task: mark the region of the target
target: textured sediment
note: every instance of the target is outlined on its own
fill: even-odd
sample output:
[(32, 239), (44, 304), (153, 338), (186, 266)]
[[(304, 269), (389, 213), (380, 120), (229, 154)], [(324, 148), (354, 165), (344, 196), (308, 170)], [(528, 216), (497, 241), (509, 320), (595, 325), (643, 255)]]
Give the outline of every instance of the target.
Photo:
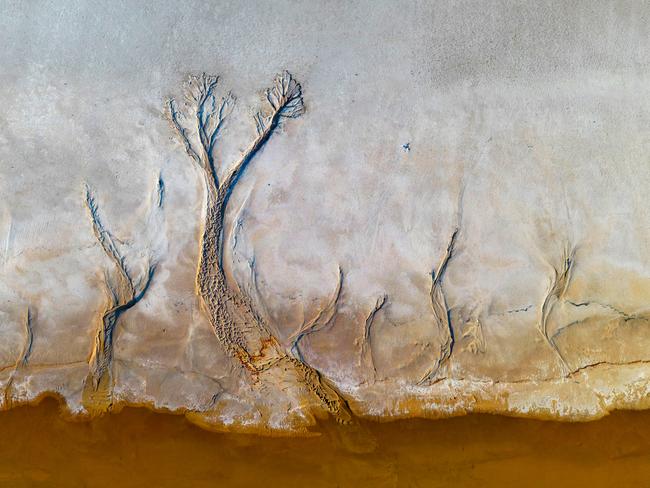
[[(360, 419), (435, 418), (481, 412), (559, 420), (595, 420), (616, 409), (647, 409), (650, 385), (650, 215), (645, 196), (650, 185), (650, 84), (647, 35), (637, 19), (649, 15), (645, 4), (631, 3), (616, 11), (601, 3), (574, 7), (561, 2), (512, 8), (497, 4), (440, 2), (411, 9), (373, 3), (342, 6), (335, 15), (326, 5), (270, 7), (251, 0), (235, 7), (223, 2), (206, 11), (191, 1), (181, 13), (171, 3), (145, 15), (132, 5), (119, 15), (94, 2), (36, 10), (26, 5), (10, 5), (3, 21), (0, 84), (0, 365), (0, 406), (5, 410), (52, 394), (75, 416), (93, 418), (131, 404), (178, 413), (200, 425), (217, 430), (299, 432), (326, 418), (355, 427)], [(119, 35), (123, 44), (107, 46), (102, 39)]]

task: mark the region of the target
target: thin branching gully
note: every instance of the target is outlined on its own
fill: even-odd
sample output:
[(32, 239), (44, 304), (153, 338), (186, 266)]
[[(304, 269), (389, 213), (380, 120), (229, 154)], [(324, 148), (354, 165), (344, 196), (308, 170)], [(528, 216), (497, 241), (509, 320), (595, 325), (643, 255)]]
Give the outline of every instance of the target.
[[(155, 263), (150, 259), (143, 265), (144, 269), (138, 277), (134, 278), (127, 264), (126, 259), (118, 246), (114, 237), (103, 224), (95, 198), (90, 187), (85, 185), (85, 203), (96, 239), (105, 253), (113, 263), (112, 269), (104, 272), (104, 285), (107, 302), (99, 320), (89, 361), (89, 372), (84, 386), (83, 397), (84, 404), (91, 414), (98, 414), (109, 410), (113, 403), (112, 393), (113, 389), (113, 354), (115, 329), (121, 314), (131, 308), (143, 297), (151, 282), (155, 271)], [(161, 208), (164, 192), (164, 183), (159, 177), (153, 198), (156, 208)]]

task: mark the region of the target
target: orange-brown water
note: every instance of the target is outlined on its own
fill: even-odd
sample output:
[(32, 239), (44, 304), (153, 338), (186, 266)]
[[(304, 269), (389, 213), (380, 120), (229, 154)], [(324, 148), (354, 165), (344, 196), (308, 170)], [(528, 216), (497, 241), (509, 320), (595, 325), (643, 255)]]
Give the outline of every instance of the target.
[(89, 422), (69, 422), (60, 417), (56, 401), (49, 399), (34, 407), (27, 406), (0, 413), (0, 485), (9, 487), (32, 486), (91, 487), (95, 486), (192, 487), (225, 486), (248, 487), (295, 486), (318, 487), (364, 487), (497, 486), (501, 487), (560, 486), (650, 486), (650, 412), (618, 412), (600, 421), (578, 424), (525, 420), (486, 415), (475, 415), (445, 420), (412, 420), (381, 424), (364, 422), (363, 429), (351, 430), (328, 424), (321, 426), (322, 435), (309, 438), (275, 438), (207, 432), (189, 423), (182, 417), (129, 408), (121, 412)]

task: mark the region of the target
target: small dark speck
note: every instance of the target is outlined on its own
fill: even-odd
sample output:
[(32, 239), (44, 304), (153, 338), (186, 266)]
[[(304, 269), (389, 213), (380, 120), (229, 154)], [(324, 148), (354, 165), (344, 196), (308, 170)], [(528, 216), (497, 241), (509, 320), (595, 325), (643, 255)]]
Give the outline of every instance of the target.
[(411, 142), (407, 142), (403, 144), (402, 143), (402, 148), (405, 152), (409, 152), (411, 148), (410, 143)]

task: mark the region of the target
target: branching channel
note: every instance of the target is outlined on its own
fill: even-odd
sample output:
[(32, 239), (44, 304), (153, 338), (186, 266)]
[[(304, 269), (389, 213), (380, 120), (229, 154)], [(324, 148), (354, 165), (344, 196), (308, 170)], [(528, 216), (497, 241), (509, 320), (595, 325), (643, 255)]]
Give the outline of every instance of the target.
[(331, 385), (315, 370), (303, 362), (298, 345), (300, 339), (310, 332), (306, 329), (294, 338), (292, 350), (297, 354), (293, 357), (285, 353), (265, 322), (252, 306), (251, 298), (242, 293), (235, 284), (228, 283), (223, 265), (224, 243), (224, 219), (231, 194), (246, 168), (283, 121), (299, 117), (304, 111), (301, 85), (286, 70), (275, 78), (273, 86), (265, 91), (266, 108), (254, 114), (256, 133), (251, 143), (227, 171), (218, 171), (214, 156), (215, 147), (224, 121), (231, 112), (235, 99), (231, 94), (218, 98), (215, 92), (219, 81), (218, 77), (204, 74), (190, 76), (186, 86), (186, 102), (182, 108), (171, 98), (166, 104), (171, 124), (189, 156), (201, 170), (205, 186), (205, 213), (201, 237), (197, 277), (197, 293), (218, 339), (227, 352), (241, 363), (256, 383), (263, 372), (280, 363), (290, 363), (304, 383), (323, 403), (331, 414), (341, 421), (348, 421), (350, 416), (346, 403)]
[[(113, 380), (112, 376), (113, 342), (115, 327), (121, 314), (135, 305), (144, 295), (154, 275), (155, 265), (148, 261), (143, 272), (135, 281), (128, 270), (125, 258), (119, 250), (111, 233), (105, 228), (100, 217), (96, 201), (90, 188), (86, 185), (85, 192), (85, 202), (89, 215), (95, 237), (105, 253), (113, 263), (113, 269), (104, 271), (104, 284), (107, 301), (96, 331), (93, 348), (89, 360), (89, 371), (84, 390), (84, 402), (91, 411), (101, 412), (109, 409), (112, 403), (112, 392)], [(157, 191), (162, 198), (162, 180), (159, 180)]]
[(5, 408), (9, 408), (13, 401), (13, 397), (12, 393), (13, 389), (13, 384), (16, 374), (23, 368), (27, 366), (32, 352), (34, 332), (33, 329), (33, 313), (29, 306), (26, 309), (23, 322), (24, 324), (24, 341), (20, 356), (18, 357), (5, 387), (4, 398), (4, 402)]
[(575, 249), (567, 245), (563, 251), (562, 264), (560, 268), (554, 266), (549, 289), (542, 303), (540, 311), (540, 319), (538, 325), (538, 329), (545, 341), (559, 359), (566, 375), (570, 373), (571, 369), (563, 355), (550, 334), (548, 329), (549, 323), (549, 318), (556, 305), (563, 300), (570, 282), (572, 272), (575, 260)]
[(291, 335), (290, 340), (292, 341), (291, 350), (292, 355), (303, 363), (305, 362), (299, 347), (299, 342), (304, 338), (313, 333), (328, 327), (336, 316), (338, 310), (338, 306), (341, 295), (344, 275), (342, 270), (339, 266), (338, 273), (338, 278), (337, 285), (327, 305), (320, 310), (310, 321), (302, 323), (298, 330)]
[(434, 379), (442, 365), (450, 358), (454, 342), (454, 337), (445, 296), (442, 286), (442, 280), (448, 264), (453, 255), (456, 241), (460, 228), (456, 227), (452, 233), (445, 254), (437, 268), (431, 272), (432, 283), (430, 293), (431, 304), (435, 325), (439, 332), (442, 339), (439, 354), (431, 367), (420, 380), (418, 384), (425, 384), (429, 383)]
[(386, 304), (389, 297), (385, 294), (378, 297), (372, 309), (365, 319), (364, 330), (364, 334), (361, 345), (361, 351), (360, 358), (365, 361), (373, 371), (373, 374), (376, 378), (377, 371), (374, 359), (372, 344), (372, 338), (371, 334), (374, 321), (377, 314)]

